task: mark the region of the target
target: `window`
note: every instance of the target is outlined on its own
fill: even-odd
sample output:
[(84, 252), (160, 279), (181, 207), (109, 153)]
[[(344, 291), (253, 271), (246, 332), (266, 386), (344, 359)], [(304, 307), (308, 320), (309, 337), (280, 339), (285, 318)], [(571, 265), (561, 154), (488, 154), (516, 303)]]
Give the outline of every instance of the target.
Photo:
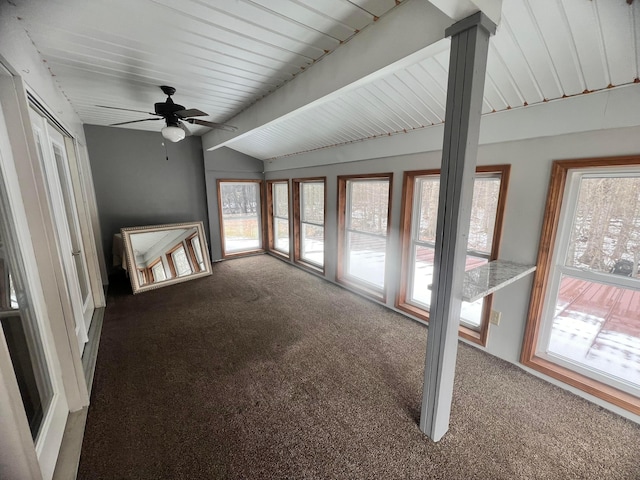
[(258, 180), (218, 180), (218, 188), (221, 228), (221, 235), (223, 256), (227, 256), (262, 250), (262, 232), (260, 195), (262, 182)]
[(167, 258), (173, 278), (185, 276), (193, 273), (192, 268), (187, 257), (187, 254), (181, 242), (180, 244), (167, 253)]
[(608, 159), (559, 161), (554, 162), (538, 259), (538, 264), (522, 356), (523, 363), (614, 403), (640, 415), (640, 157)]
[[(51, 404), (54, 393), (46, 366), (40, 336), (33, 321), (33, 306), (27, 303), (26, 290), (26, 285), (19, 289), (17, 295), (12, 269), (16, 268), (17, 258), (10, 257), (17, 254), (11, 251), (7, 252), (7, 246), (3, 245), (0, 251), (0, 328), (4, 336), (27, 418), (33, 439), (35, 441), (44, 421)], [(0, 242), (7, 237), (0, 224)], [(4, 220), (4, 213), (0, 211), (0, 220)], [(13, 250), (14, 246), (8, 246)]]
[(269, 249), (275, 252), (289, 257), (290, 252), (289, 237), (289, 191), (288, 180), (282, 181), (268, 181), (267, 185), (268, 229)]
[(167, 279), (162, 261), (159, 257), (157, 260), (150, 264), (149, 268), (151, 272), (152, 278), (152, 282), (157, 282), (162, 281)]
[(194, 267), (197, 267), (196, 270), (201, 271), (205, 271), (205, 265), (200, 241), (197, 233), (196, 233), (187, 239), (187, 244), (189, 251), (190, 256), (192, 260)]
[(325, 214), (325, 178), (320, 178), (293, 180), (294, 192), (294, 260), (313, 269), (324, 270), (324, 236)]
[(350, 177), (344, 176), (338, 177), (339, 201), (339, 212), (338, 281), (361, 290), (383, 301), (385, 297), (385, 267), (387, 240), (389, 224), (389, 210), (392, 174)]
[[(440, 174), (439, 170), (405, 172), (403, 198), (404, 202), (402, 228), (403, 255), (401, 281), (396, 306), (400, 309), (428, 321), (431, 293), (430, 287), (433, 277), (434, 255), (440, 181)], [(467, 271), (497, 258), (506, 190), (508, 182), (509, 165), (500, 166), (478, 167), (474, 183), (466, 265)], [(474, 302), (463, 302), (460, 321), (461, 325), (460, 334), (466, 338), (485, 345), (488, 329), (488, 318), (491, 308), (491, 295)]]

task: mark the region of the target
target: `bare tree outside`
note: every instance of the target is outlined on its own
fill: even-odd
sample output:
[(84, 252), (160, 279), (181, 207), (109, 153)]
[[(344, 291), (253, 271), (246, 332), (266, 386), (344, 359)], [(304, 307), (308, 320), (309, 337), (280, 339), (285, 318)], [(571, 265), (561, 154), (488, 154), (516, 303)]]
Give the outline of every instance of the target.
[[(474, 182), (474, 186), (468, 244), (467, 249), (487, 254), (491, 253), (501, 181), (499, 176), (484, 176), (478, 175)], [(435, 244), (439, 191), (440, 184), (439, 177), (432, 176), (419, 178), (416, 185), (420, 192), (420, 213), (418, 237), (420, 241)]]
[(640, 177), (586, 177), (581, 180), (579, 196), (565, 265), (578, 268), (639, 278), (640, 252)]
[(386, 235), (387, 228), (389, 184), (388, 180), (358, 180), (348, 182), (350, 189), (350, 227), (356, 230), (371, 233)]
[(302, 204), (302, 217), (304, 222), (324, 224), (324, 182), (305, 182), (301, 184), (301, 194), (303, 199)]
[(259, 204), (257, 198), (258, 186), (255, 182), (237, 183), (226, 183), (221, 183), (221, 190), (222, 210), (224, 215), (235, 215), (253, 213), (257, 213), (257, 209)]

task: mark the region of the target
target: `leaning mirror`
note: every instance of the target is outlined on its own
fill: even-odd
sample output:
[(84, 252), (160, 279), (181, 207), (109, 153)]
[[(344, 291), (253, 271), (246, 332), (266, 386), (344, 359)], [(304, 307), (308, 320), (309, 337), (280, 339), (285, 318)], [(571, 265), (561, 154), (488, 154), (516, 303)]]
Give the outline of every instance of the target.
[(121, 233), (127, 260), (128, 272), (134, 294), (190, 280), (204, 276), (211, 275), (211, 266), (202, 222), (122, 228)]

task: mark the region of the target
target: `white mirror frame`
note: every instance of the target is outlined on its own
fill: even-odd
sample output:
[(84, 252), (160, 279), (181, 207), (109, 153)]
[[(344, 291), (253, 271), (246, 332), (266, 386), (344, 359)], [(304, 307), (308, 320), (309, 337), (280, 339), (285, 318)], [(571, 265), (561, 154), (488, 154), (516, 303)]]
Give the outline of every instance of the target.
[[(207, 243), (202, 221), (198, 222), (193, 222), (137, 227), (132, 227), (122, 228), (121, 232), (126, 258), (129, 276), (133, 292), (135, 294), (191, 280), (210, 275), (212, 274), (212, 270)], [(201, 246), (205, 270), (180, 277), (172, 278), (155, 283), (141, 285), (137, 274), (138, 270), (136, 265), (131, 236), (135, 234), (157, 232), (167, 230), (189, 229), (195, 228)]]

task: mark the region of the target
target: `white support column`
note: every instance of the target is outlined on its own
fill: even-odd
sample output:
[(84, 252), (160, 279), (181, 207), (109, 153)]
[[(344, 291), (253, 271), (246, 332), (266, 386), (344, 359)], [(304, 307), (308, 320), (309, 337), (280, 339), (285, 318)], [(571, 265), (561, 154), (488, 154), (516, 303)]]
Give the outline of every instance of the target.
[(461, 311), (462, 291), (476, 160), (489, 38), (497, 26), (482, 13), (479, 12), (456, 23), (446, 30), (446, 35), (452, 37), (450, 58), (443, 152), (435, 249), (434, 274), (429, 323), (420, 425), (421, 430), (434, 441), (439, 441), (448, 430), (452, 399), (457, 349), (459, 321)]

